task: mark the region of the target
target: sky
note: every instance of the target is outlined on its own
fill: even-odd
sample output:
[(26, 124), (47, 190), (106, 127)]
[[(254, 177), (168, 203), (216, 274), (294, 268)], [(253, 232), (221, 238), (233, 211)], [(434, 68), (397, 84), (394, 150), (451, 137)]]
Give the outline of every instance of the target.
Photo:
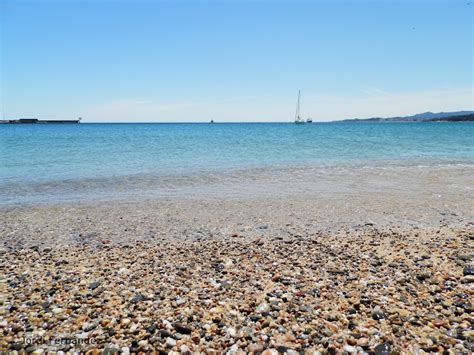
[(301, 110), (303, 117), (312, 117), (316, 122), (348, 118), (387, 117), (426, 112), (472, 110), (474, 105), (473, 74), (473, 5), (470, 0), (324, 0), (319, 1), (249, 0), (128, 1), (110, 0), (82, 1), (0, 0), (1, 41), (0, 48), (1, 111), (4, 118), (36, 117), (42, 119), (71, 119), (82, 117), (84, 122), (132, 122), (257, 121), (293, 121), (298, 90), (301, 89)]

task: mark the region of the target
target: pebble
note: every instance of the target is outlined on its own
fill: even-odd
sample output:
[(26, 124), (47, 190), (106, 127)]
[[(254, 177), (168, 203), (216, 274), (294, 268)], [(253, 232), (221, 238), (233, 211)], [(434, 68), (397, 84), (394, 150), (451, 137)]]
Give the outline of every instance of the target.
[(177, 332), (183, 334), (191, 334), (192, 330), (190, 327), (179, 322), (177, 322), (173, 324), (174, 327)]
[(147, 298), (145, 296), (140, 293), (138, 293), (133, 296), (133, 298), (129, 301), (133, 304), (135, 304), (143, 301)]
[(192, 353), (188, 346), (187, 346), (184, 344), (180, 346), (180, 351), (182, 355), (191, 355)]
[(148, 345), (148, 341), (146, 340), (140, 340), (138, 343), (139, 346), (143, 348), (147, 346)]
[(470, 275), (474, 275), (474, 267), (471, 265), (467, 265), (469, 266), (464, 267), (463, 271), (463, 275), (466, 276)]
[(270, 310), (270, 308), (268, 304), (264, 302), (262, 303), (257, 307), (256, 312), (260, 313), (269, 312)]
[(391, 349), (391, 345), (388, 343), (383, 343), (377, 345), (374, 350), (375, 354), (376, 355), (390, 355)]
[(372, 312), (372, 318), (375, 320), (382, 320), (387, 318), (386, 316), (379, 307), (376, 307)]
[(88, 288), (91, 290), (94, 290), (99, 287), (102, 283), (102, 281), (98, 280), (99, 281), (95, 281), (89, 284)]
[(248, 351), (251, 353), (258, 353), (262, 352), (264, 348), (262, 344), (258, 343), (253, 343), (248, 346)]
[(85, 330), (83, 331), (88, 332), (94, 329), (98, 326), (99, 322), (97, 321), (93, 322), (87, 322), (82, 325), (82, 330)]
[(230, 337), (235, 338), (237, 334), (237, 332), (235, 328), (234, 327), (230, 327), (227, 329), (227, 333)]
[(176, 346), (177, 342), (172, 338), (167, 338), (166, 341), (166, 345), (168, 348), (172, 348)]
[(357, 349), (354, 347), (349, 345), (345, 345), (343, 348), (343, 351), (353, 354), (356, 354), (357, 353)]
[(267, 349), (262, 352), (262, 355), (278, 355), (279, 353), (279, 351), (275, 349)]

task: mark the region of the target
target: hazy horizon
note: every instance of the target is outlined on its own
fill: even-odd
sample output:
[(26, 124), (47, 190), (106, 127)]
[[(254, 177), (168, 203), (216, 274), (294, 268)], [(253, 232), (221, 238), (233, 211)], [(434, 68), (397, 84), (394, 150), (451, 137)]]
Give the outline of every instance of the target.
[(4, 118), (74, 119), (81, 116), (84, 122), (207, 122), (213, 119), (217, 122), (286, 122), (293, 121), (298, 90), (302, 90), (301, 111), (304, 118), (310, 117), (315, 121), (330, 121), (355, 118), (406, 116), (424, 112), (448, 112), (474, 109), (472, 23), (472, 5), (466, 1), (402, 1), (395, 3), (380, 1), (274, 1), (197, 1), (183, 2), (73, 1), (65, 3), (54, 1), (17, 1), (5, 0), (1, 10), (2, 33), (1, 108)]

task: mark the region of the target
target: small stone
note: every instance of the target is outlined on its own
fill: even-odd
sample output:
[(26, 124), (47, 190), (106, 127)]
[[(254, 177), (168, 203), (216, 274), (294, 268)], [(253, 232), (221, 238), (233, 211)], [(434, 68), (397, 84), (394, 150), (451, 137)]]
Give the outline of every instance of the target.
[(176, 304), (179, 306), (182, 305), (186, 303), (186, 300), (179, 298), (176, 300)]
[(15, 342), (10, 345), (10, 349), (13, 350), (17, 350), (17, 351), (22, 349), (23, 348), (23, 344), (19, 342)]
[(57, 308), (53, 308), (52, 311), (54, 314), (59, 314), (63, 312), (63, 309), (58, 307)]
[(182, 355), (190, 355), (191, 353), (191, 352), (188, 346), (184, 344), (180, 346), (180, 351)]
[(174, 338), (169, 337), (166, 341), (166, 345), (168, 348), (172, 348), (176, 346), (176, 340), (172, 339)]
[(105, 347), (101, 354), (102, 355), (109, 355), (118, 354), (119, 350), (120, 349), (116, 346), (112, 344), (113, 345), (107, 346)]
[(170, 331), (163, 329), (159, 331), (159, 335), (161, 338), (172, 337), (173, 337), (173, 335)]
[(379, 307), (375, 307), (372, 313), (372, 318), (375, 320), (380, 320), (385, 319), (387, 318), (385, 314), (383, 313)]
[(474, 275), (466, 275), (468, 276), (464, 276), (461, 280), (461, 283), (465, 284), (468, 283), (474, 283)]
[(249, 316), (250, 320), (254, 321), (252, 322), (256, 322), (263, 317), (260, 316), (262, 315), (256, 314), (252, 315)]
[(173, 324), (174, 329), (179, 333), (181, 334), (185, 334), (187, 335), (191, 334), (192, 330), (191, 328), (186, 325), (183, 324), (179, 322), (177, 322)]
[(227, 330), (227, 334), (231, 337), (233, 338), (236, 337), (237, 333), (236, 329), (233, 327), (229, 327)]
[(260, 353), (262, 352), (264, 348), (262, 344), (257, 343), (253, 343), (248, 346), (248, 351), (251, 353)]
[(133, 304), (139, 303), (140, 302), (146, 300), (146, 297), (140, 293), (136, 293), (138, 294), (135, 294), (133, 298), (132, 298), (130, 302)]
[(338, 275), (343, 275), (347, 273), (347, 270), (341, 267), (342, 268), (335, 267), (333, 268), (331, 268), (327, 270), (330, 273)]
[(95, 281), (89, 284), (88, 288), (91, 290), (93, 290), (99, 287), (102, 283), (102, 281), (98, 280), (96, 281)]
[(388, 343), (383, 343), (378, 345), (377, 345), (374, 350), (375, 351), (375, 355), (390, 355), (391, 347), (392, 346)]
[(82, 325), (82, 330), (86, 332), (88, 332), (94, 329), (98, 326), (99, 322), (97, 321), (93, 322), (87, 322)]
[(344, 351), (352, 354), (356, 354), (357, 353), (357, 349), (354, 347), (349, 345), (345, 345), (343, 348)]
[(156, 332), (157, 328), (155, 324), (154, 324), (150, 325), (150, 326), (146, 328), (146, 331), (151, 334), (154, 334)]
[(261, 313), (265, 313), (270, 311), (270, 308), (268, 304), (264, 302), (262, 303), (257, 307), (256, 312)]
[(287, 353), (289, 353), (292, 349), (289, 348), (289, 347), (282, 345), (278, 345), (280, 346), (277, 346), (276, 350), (277, 352), (282, 354)]
[(464, 255), (459, 255), (458, 258), (459, 259), (463, 261), (467, 261), (471, 260), (472, 256), (470, 255), (466, 254)]
[(126, 275), (130, 274), (130, 272), (127, 268), (124, 267), (122, 268), (118, 271), (119, 276), (120, 275)]
[(147, 346), (148, 345), (148, 341), (146, 340), (140, 340), (138, 343), (139, 347), (142, 347), (143, 348)]
[(231, 355), (229, 354), (236, 354), (238, 352), (239, 348), (238, 344), (233, 344), (235, 345), (232, 345), (227, 353), (227, 354)]
[(424, 272), (422, 273), (418, 273), (416, 276), (418, 280), (423, 281), (430, 278), (432, 274)]
[(464, 267), (463, 271), (463, 275), (466, 276), (470, 275), (474, 275), (474, 267), (471, 265), (467, 265), (469, 266)]

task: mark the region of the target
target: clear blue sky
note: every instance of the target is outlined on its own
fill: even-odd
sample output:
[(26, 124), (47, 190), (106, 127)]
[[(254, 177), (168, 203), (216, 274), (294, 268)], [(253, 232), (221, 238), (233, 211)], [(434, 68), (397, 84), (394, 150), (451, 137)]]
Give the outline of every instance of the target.
[(2, 44), (2, 110), (6, 117), (73, 118), (80, 116), (86, 121), (207, 121), (212, 118), (217, 121), (288, 121), (293, 119), (298, 88), (302, 90), (302, 113), (317, 120), (329, 120), (341, 118), (401, 115), (429, 111), (473, 110), (473, 6), (469, 0), (317, 1), (77, 1), (45, 1), (1, 0)]

